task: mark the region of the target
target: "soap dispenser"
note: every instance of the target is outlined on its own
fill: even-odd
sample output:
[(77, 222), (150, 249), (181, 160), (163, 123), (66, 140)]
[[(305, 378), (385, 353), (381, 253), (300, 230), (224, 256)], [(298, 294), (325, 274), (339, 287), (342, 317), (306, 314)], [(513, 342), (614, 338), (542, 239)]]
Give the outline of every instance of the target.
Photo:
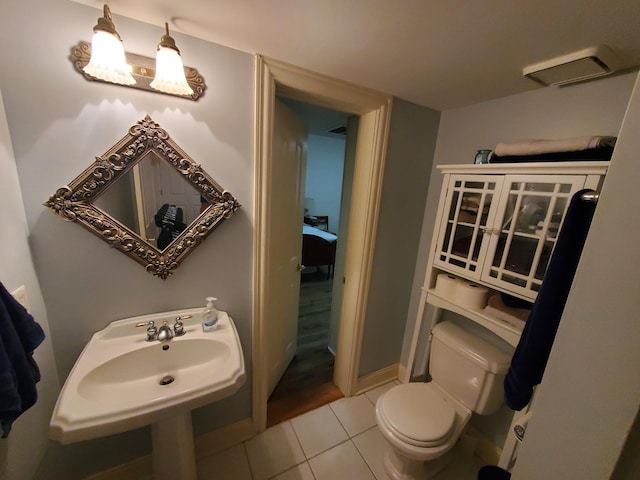
[(218, 325), (218, 311), (212, 303), (218, 299), (214, 297), (206, 297), (207, 304), (204, 312), (202, 325), (203, 331), (215, 330)]

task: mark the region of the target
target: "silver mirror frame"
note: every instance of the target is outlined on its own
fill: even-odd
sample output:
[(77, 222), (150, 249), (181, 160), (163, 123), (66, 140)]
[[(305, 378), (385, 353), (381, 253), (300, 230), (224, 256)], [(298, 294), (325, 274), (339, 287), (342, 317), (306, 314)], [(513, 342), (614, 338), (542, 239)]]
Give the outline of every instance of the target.
[[(170, 138), (168, 133), (148, 115), (130, 128), (125, 136), (70, 183), (58, 189), (44, 204), (54, 213), (69, 222), (76, 222), (115, 248), (145, 267), (148, 272), (164, 280), (169, 277), (192, 251), (215, 229), (225, 220), (231, 217), (241, 206), (233, 195), (221, 187)], [(93, 204), (95, 200), (150, 152), (167, 162), (209, 202), (209, 206), (170, 244), (161, 251), (143, 239), (139, 235)]]

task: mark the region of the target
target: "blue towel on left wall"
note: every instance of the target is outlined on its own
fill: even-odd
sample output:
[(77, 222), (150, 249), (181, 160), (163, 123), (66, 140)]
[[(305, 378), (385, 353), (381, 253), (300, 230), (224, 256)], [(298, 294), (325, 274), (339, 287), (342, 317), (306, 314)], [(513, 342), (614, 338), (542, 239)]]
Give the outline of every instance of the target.
[(2, 438), (6, 438), (9, 434), (14, 420), (36, 403), (37, 397), (36, 383), (40, 380), (40, 372), (37, 365), (32, 356), (34, 350), (45, 339), (45, 334), (40, 326), (20, 303), (0, 284), (0, 425), (2, 429)]

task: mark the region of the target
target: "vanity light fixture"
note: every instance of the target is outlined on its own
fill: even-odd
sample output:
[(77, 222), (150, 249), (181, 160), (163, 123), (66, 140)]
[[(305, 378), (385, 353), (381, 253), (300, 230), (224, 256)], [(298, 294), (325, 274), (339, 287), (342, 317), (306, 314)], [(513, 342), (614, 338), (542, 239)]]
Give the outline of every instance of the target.
[(176, 46), (175, 41), (169, 34), (168, 24), (164, 23), (166, 34), (162, 36), (157, 48), (156, 59), (130, 53), (124, 51), (121, 39), (115, 28), (109, 7), (105, 4), (103, 17), (99, 18), (94, 30), (94, 36), (91, 44), (83, 41), (72, 47), (70, 58), (75, 69), (89, 81), (98, 81), (122, 85), (138, 89), (173, 95), (195, 100), (203, 96), (207, 87), (203, 78), (196, 69), (183, 65), (179, 50)]
[(166, 93), (184, 95), (192, 95), (193, 91), (186, 81), (183, 63), (178, 49), (173, 38), (169, 34), (168, 23), (165, 23), (166, 34), (162, 36), (157, 48), (156, 65), (155, 77), (150, 86), (155, 89)]
[(136, 81), (131, 74), (130, 67), (126, 64), (125, 54), (121, 38), (117, 32), (113, 23), (109, 7), (105, 4), (103, 10), (104, 15), (97, 20), (97, 24), (93, 28), (94, 34), (92, 39), (91, 50), (91, 57), (89, 62), (83, 69), (84, 72), (92, 76), (105, 81), (125, 85), (134, 85)]

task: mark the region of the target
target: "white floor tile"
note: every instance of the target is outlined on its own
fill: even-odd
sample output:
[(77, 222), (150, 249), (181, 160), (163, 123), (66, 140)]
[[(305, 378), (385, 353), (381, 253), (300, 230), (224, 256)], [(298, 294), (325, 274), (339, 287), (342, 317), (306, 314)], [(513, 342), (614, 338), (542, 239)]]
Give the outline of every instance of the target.
[(382, 394), (400, 383), (397, 381), (393, 381), (370, 390), (365, 393), (366, 397), (370, 400), (375, 407), (377, 400)]
[(329, 406), (325, 406), (299, 416), (291, 420), (291, 423), (299, 440), (307, 459), (311, 458), (348, 439), (348, 435)]
[(271, 427), (264, 432), (245, 442), (248, 458), (254, 480), (263, 480), (272, 477), (285, 471), (305, 461), (304, 454), (291, 425), (289, 421)]
[(331, 403), (330, 407), (338, 418), (340, 422), (351, 438), (352, 437), (361, 433), (376, 425), (375, 408), (364, 394), (358, 396), (340, 399)]
[(272, 480), (314, 480), (314, 476), (307, 461), (277, 476)]
[(376, 480), (370, 469), (360, 455), (353, 442), (349, 440), (309, 460), (310, 465), (316, 480)]
[(198, 480), (250, 480), (252, 479), (244, 444), (239, 444), (215, 455), (209, 456), (198, 460), (197, 464)]
[(390, 480), (384, 469), (384, 458), (387, 447), (387, 442), (382, 435), (377, 427), (375, 427), (353, 438), (354, 443), (368, 465), (373, 472), (377, 480)]

